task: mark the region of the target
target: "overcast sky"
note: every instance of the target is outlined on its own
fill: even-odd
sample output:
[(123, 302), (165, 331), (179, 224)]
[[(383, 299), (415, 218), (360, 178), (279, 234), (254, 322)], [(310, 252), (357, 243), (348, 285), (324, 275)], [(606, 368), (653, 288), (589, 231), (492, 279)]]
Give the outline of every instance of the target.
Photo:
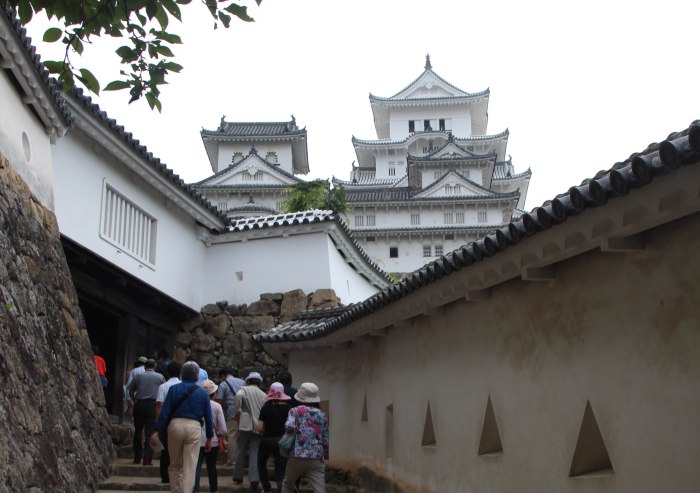
[[(336, 176), (347, 180), (355, 156), (350, 137), (376, 138), (368, 94), (391, 97), (423, 72), (426, 52), (430, 54), (434, 72), (468, 93), (491, 88), (488, 134), (510, 129), (508, 151), (518, 172), (531, 167), (533, 173), (526, 205), (529, 209), (666, 136), (700, 118), (700, 95), (697, 23), (700, 18), (700, 2), (667, 0), (654, 2), (618, 0), (578, 2), (557, 1), (357, 0), (350, 2), (299, 0), (264, 0), (258, 8), (252, 1), (249, 10), (257, 23), (234, 22), (231, 28), (213, 31), (205, 8), (196, 1), (183, 9), (184, 24), (170, 26), (185, 42), (175, 49), (177, 61), (186, 67), (162, 92), (163, 113), (150, 111), (145, 102), (127, 105), (127, 92), (105, 93), (96, 101), (114, 118), (188, 182), (199, 181), (212, 173), (199, 133), (202, 128), (216, 129), (223, 114), (230, 121), (287, 121), (293, 113), (299, 125), (307, 127), (311, 173), (308, 178)], [(105, 86), (119, 71), (117, 60), (101, 49), (85, 60)], [(41, 39), (41, 29), (29, 26), (34, 39)], [(45, 59), (51, 57), (47, 47), (38, 46)]]

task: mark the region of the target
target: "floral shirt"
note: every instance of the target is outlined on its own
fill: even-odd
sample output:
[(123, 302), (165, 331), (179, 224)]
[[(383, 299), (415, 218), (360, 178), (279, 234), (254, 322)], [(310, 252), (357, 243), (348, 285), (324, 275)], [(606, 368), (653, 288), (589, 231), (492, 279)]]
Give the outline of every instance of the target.
[(304, 459), (316, 459), (320, 460), (327, 459), (329, 455), (329, 438), (328, 417), (319, 409), (302, 405), (290, 410), (284, 427), (289, 431), (296, 430), (296, 435), (293, 449), (289, 457)]

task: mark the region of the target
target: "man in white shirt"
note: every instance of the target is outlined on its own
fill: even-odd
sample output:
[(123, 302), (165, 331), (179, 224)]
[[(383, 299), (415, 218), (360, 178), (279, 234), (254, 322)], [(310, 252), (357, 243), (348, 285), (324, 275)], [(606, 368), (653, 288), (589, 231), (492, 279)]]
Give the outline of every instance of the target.
[(221, 380), (216, 396), (216, 400), (221, 404), (224, 409), (226, 419), (228, 448), (227, 451), (227, 463), (234, 466), (237, 454), (237, 448), (236, 441), (238, 429), (238, 422), (234, 419), (236, 413), (235, 404), (235, 397), (237, 393), (245, 384), (243, 380), (234, 376), (232, 368), (226, 367), (221, 370), (219, 375)]
[[(156, 421), (160, 414), (169, 389), (174, 385), (180, 383), (180, 377), (181, 365), (176, 362), (171, 361), (166, 368), (167, 381), (159, 386), (156, 401)], [(159, 432), (159, 438), (163, 446), (160, 458), (160, 475), (163, 483), (169, 483), (169, 474), (168, 470), (170, 463), (170, 459), (168, 451), (167, 438), (167, 431)]]

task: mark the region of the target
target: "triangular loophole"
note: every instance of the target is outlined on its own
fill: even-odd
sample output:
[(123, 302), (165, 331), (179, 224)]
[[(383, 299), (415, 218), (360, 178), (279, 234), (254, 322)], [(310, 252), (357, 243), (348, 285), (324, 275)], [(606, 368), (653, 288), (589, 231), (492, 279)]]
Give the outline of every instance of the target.
[(436, 441), (431, 410), (430, 403), (428, 402), (421, 445), (426, 446), (436, 446)]
[(612, 473), (613, 469), (607, 449), (591, 406), (589, 401), (587, 401), (572, 462), (569, 476), (572, 477), (595, 473)]
[(485, 455), (489, 454), (502, 453), (503, 449), (499, 431), (495, 416), (491, 399), (489, 395), (487, 403), (479, 446), (478, 455)]
[(363, 405), (361, 417), (361, 422), (366, 422), (368, 421), (367, 402), (367, 397), (366, 392), (365, 392)]

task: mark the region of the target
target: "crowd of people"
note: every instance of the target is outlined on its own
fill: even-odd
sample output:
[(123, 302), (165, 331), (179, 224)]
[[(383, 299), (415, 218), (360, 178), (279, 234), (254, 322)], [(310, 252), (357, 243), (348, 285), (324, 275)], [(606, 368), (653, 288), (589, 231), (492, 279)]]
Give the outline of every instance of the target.
[[(201, 465), (206, 464), (210, 492), (218, 492), (217, 462), (220, 454), (226, 453), (227, 464), (233, 467), (233, 483), (243, 484), (247, 455), (248, 479), (251, 491), (273, 492), (271, 481), (275, 481), (277, 493), (292, 493), (302, 477), (312, 486), (314, 493), (325, 493), (325, 462), (328, 458), (329, 444), (328, 418), (320, 408), (318, 388), (314, 383), (304, 383), (297, 389), (293, 387), (291, 374), (285, 372), (264, 392), (262, 376), (257, 372), (250, 372), (244, 380), (236, 377), (232, 369), (226, 367), (220, 371), (218, 384), (211, 380), (205, 371), (194, 361), (188, 361), (181, 366), (169, 358), (166, 352), (160, 352), (157, 360), (140, 357), (127, 378), (125, 399), (133, 410), (134, 432), (134, 464), (152, 465), (154, 450), (161, 445), (160, 466), (161, 481), (170, 484), (170, 491), (181, 493), (200, 492)], [(274, 464), (274, 478), (269, 477), (267, 464), (271, 458)], [(281, 449), (280, 439), (286, 438)]]

